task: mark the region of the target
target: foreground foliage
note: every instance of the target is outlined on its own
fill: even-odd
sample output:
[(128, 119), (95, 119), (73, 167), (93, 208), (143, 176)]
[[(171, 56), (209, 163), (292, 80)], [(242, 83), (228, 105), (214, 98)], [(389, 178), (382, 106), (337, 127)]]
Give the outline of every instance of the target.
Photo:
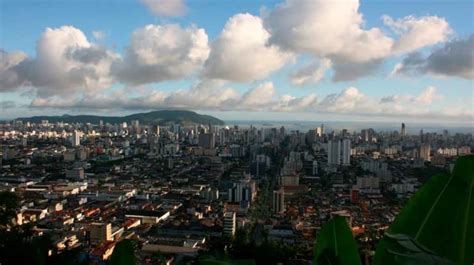
[(320, 265), (334, 265), (338, 264), (343, 265), (361, 265), (360, 258), (358, 254), (357, 246), (345, 217), (335, 217), (323, 226), (317, 238), (317, 248), (315, 248), (314, 263)]
[[(415, 265), (419, 264), (442, 265), (469, 265), (474, 264), (474, 155), (459, 157), (451, 174), (439, 174), (434, 176), (413, 195), (389, 228), (377, 248), (373, 265)], [(352, 241), (352, 235), (348, 234), (348, 226), (336, 218), (324, 225), (319, 235), (316, 246), (314, 264), (322, 265), (331, 264), (345, 265), (360, 264), (356, 244), (345, 244), (343, 249), (338, 246), (344, 242)], [(331, 236), (330, 230), (334, 231)]]
[(374, 262), (375, 265), (407, 264), (449, 264), (472, 265), (474, 261), (474, 216), (474, 156), (459, 157), (452, 174), (440, 174), (433, 177), (411, 198), (395, 220), (378, 246)]

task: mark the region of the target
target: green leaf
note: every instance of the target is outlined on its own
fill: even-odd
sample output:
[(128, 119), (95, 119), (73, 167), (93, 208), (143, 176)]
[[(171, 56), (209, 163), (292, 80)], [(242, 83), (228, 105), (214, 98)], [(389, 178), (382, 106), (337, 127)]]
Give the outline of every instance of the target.
[(202, 265), (254, 265), (256, 264), (254, 260), (248, 259), (243, 259), (233, 260), (229, 258), (229, 257), (225, 255), (216, 257), (211, 255), (204, 255), (199, 258), (199, 264)]
[(337, 216), (325, 224), (323, 226), (317, 238), (314, 251), (314, 265), (360, 265), (361, 263), (356, 243), (353, 237), (352, 232), (347, 223), (346, 218)]
[(110, 265), (136, 265), (134, 250), (132, 242), (130, 240), (126, 239), (119, 242), (115, 247), (110, 260)]
[(410, 199), (388, 230), (385, 236), (379, 243), (373, 265), (418, 264), (449, 264), (470, 265), (474, 264), (474, 155), (457, 158), (453, 174), (441, 174), (434, 176), (416, 193)]

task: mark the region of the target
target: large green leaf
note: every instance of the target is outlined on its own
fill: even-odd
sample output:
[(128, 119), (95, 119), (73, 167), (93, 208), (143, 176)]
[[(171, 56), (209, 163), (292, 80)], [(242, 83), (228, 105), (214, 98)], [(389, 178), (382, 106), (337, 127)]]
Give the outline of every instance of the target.
[(360, 265), (361, 263), (356, 243), (353, 237), (352, 232), (347, 223), (346, 218), (337, 216), (325, 224), (323, 226), (317, 237), (317, 241), (315, 245), (314, 254), (314, 265)]
[(110, 265), (134, 265), (137, 263), (136, 262), (133, 245), (131, 241), (127, 239), (120, 241), (115, 247), (110, 260)]
[(385, 237), (379, 243), (374, 261), (374, 265), (417, 264), (447, 264), (472, 265), (474, 261), (474, 155), (459, 157), (452, 174), (441, 174), (433, 177), (416, 193), (410, 199), (388, 230)]
[(217, 257), (210, 255), (204, 255), (199, 258), (199, 264), (202, 265), (254, 265), (256, 264), (254, 260), (249, 259), (245, 259), (233, 260), (226, 256), (221, 256)]

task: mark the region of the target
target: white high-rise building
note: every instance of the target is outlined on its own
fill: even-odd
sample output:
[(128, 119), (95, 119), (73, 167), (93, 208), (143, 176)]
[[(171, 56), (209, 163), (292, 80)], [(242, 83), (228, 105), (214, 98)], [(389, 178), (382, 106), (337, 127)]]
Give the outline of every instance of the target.
[(332, 141), (332, 140), (328, 142), (328, 147), (327, 151), (328, 155), (328, 165), (339, 165), (341, 160), (340, 156), (341, 152), (341, 146), (340, 141)]
[(223, 230), (223, 234), (227, 235), (234, 236), (236, 231), (236, 213), (234, 212), (225, 212), (224, 215)]
[(430, 161), (431, 159), (430, 155), (431, 149), (429, 144), (425, 144), (420, 147), (420, 151), (419, 154), (420, 158), (426, 161)]
[(351, 147), (351, 143), (350, 139), (346, 139), (342, 140), (338, 140), (340, 141), (332, 140), (328, 141), (328, 146), (327, 150), (328, 158), (328, 164), (329, 166), (334, 165), (341, 165), (341, 163), (344, 165), (350, 165)]
[(321, 127), (317, 127), (316, 130), (316, 135), (317, 137), (321, 137), (322, 135), (322, 128)]
[(79, 146), (80, 144), (80, 132), (76, 130), (74, 130), (71, 136), (71, 145), (74, 146)]
[(350, 139), (344, 139), (342, 142), (342, 164), (345, 165), (350, 165), (351, 147), (351, 143)]

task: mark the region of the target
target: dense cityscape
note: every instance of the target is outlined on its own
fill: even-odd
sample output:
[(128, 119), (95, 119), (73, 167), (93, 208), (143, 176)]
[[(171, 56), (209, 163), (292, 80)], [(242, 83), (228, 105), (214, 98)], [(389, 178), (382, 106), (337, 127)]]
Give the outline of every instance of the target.
[(363, 264), (369, 264), (378, 241), (406, 201), (427, 179), (437, 173), (451, 171), (457, 157), (470, 154), (474, 144), (472, 134), (451, 133), (447, 130), (437, 133), (407, 134), (407, 124), (402, 123), (399, 131), (379, 131), (369, 128), (358, 131), (332, 131), (322, 125), (309, 131), (288, 130), (283, 127), (266, 127), (201, 124), (142, 124), (137, 120), (115, 124), (101, 122), (97, 124), (42, 121), (37, 123), (16, 120), (0, 125), (1, 164), (0, 189), (15, 193), (20, 199), (10, 223), (14, 226), (31, 225), (32, 237), (48, 236), (52, 243), (47, 253), (58, 255), (65, 251), (77, 250), (91, 264), (104, 264), (111, 256), (117, 243), (124, 239), (131, 239), (135, 244), (138, 264), (190, 264), (206, 254), (226, 251), (235, 257), (255, 259), (258, 264), (308, 264), (312, 261), (315, 237), (322, 225), (335, 216), (345, 217), (358, 243)]
[(474, 0), (105, 0), (0, 0), (0, 265), (474, 265)]

